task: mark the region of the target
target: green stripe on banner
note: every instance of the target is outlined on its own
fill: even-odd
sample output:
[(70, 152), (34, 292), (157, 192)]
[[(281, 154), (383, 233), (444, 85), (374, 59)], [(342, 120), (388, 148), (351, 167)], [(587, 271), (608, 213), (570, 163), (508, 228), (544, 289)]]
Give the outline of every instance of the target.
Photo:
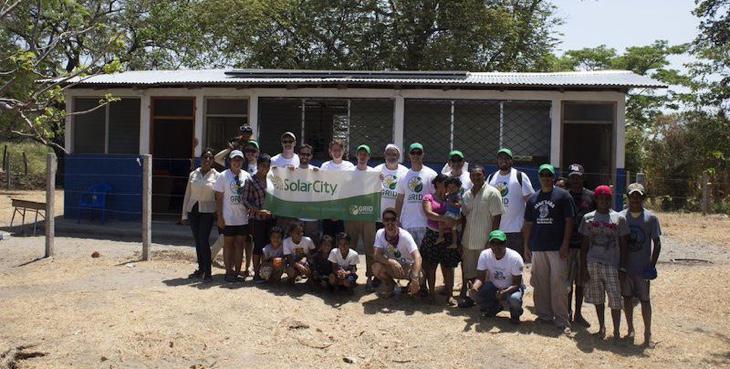
[(272, 212), (274, 215), (297, 218), (330, 219), (360, 221), (370, 221), (374, 222), (379, 219), (380, 207), (380, 192), (336, 200), (315, 202), (300, 202), (284, 200), (273, 196), (267, 192), (264, 208)]

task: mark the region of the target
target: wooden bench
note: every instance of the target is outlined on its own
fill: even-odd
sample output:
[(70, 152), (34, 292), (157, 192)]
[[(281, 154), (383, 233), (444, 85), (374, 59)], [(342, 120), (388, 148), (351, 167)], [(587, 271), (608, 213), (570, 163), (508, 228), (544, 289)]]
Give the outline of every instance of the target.
[(14, 218), (17, 212), (22, 216), (22, 221), (21, 228), (25, 223), (25, 216), (27, 211), (35, 212), (35, 218), (33, 228), (33, 236), (35, 236), (38, 222), (39, 213), (45, 221), (46, 202), (41, 202), (19, 199), (11, 199), (14, 210), (11, 220), (10, 227), (13, 227)]

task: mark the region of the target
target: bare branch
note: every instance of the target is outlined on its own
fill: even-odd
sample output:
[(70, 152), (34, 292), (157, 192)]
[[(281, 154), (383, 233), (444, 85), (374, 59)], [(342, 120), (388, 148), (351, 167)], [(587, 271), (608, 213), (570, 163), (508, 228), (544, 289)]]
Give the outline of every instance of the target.
[(6, 8), (4, 9), (0, 9), (0, 20), (1, 20), (11, 13), (13, 9), (23, 1), (21, 0), (19, 0), (17, 1)]
[(50, 84), (44, 88), (40, 90), (33, 93), (30, 97), (30, 99), (35, 99), (39, 96), (52, 88), (61, 84), (84, 73), (90, 69), (95, 66), (95, 64), (99, 61), (101, 57), (97, 55), (87, 66), (80, 69), (68, 75), (61, 78), (56, 79), (56, 81)]
[(66, 149), (66, 148), (52, 141), (48, 141), (29, 133), (27, 133), (15, 130), (11, 130), (10, 132), (18, 136), (32, 139), (44, 145), (52, 147), (57, 149), (61, 151), (66, 154), (70, 154)]
[(72, 112), (66, 112), (66, 116), (72, 116), (81, 115), (85, 114), (90, 113), (103, 107), (104, 107), (110, 103), (111, 102), (107, 101), (101, 104), (100, 104), (93, 108), (84, 111)]

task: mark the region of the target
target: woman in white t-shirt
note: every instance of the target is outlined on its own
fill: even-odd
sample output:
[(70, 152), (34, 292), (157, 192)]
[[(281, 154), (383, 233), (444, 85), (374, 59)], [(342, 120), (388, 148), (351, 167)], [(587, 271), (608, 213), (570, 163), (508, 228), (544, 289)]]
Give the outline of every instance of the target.
[(393, 279), (405, 279), (409, 280), (408, 293), (414, 295), (419, 292), (422, 278), (422, 259), (416, 243), (413, 238), (408, 232), (397, 225), (397, 212), (392, 207), (382, 211), (382, 217), (384, 228), (377, 231), (375, 238), (374, 251), (374, 262), (372, 268), (373, 273), (384, 285), (383, 296), (388, 297), (392, 296), (396, 283)]
[[(245, 205), (245, 200), (243, 193), (245, 182), (251, 180), (250, 176), (243, 168), (245, 161), (243, 153), (238, 150), (233, 150), (230, 154), (230, 168), (219, 175), (214, 186), (216, 202), (216, 210), (218, 227), (224, 230), (224, 262), (226, 271), (225, 282), (236, 282), (241, 273), (244, 245), (248, 236), (248, 209)], [(247, 271), (243, 274), (244, 280), (247, 275)]]
[[(329, 143), (329, 152), (331, 160), (325, 162), (320, 166), (320, 170), (327, 171), (351, 171), (355, 169), (354, 164), (346, 160), (345, 159), (345, 145), (343, 141), (338, 139), (336, 139)], [(345, 231), (343, 220), (331, 219), (322, 219), (322, 235), (328, 235), (334, 238), (339, 233)]]
[(346, 233), (342, 232), (337, 235), (337, 248), (331, 250), (328, 259), (332, 264), (332, 272), (329, 277), (330, 287), (342, 286), (347, 288), (351, 293), (357, 284), (356, 282), (358, 277), (357, 272), (357, 266), (359, 262), (359, 258), (358, 253), (350, 248), (351, 237)]

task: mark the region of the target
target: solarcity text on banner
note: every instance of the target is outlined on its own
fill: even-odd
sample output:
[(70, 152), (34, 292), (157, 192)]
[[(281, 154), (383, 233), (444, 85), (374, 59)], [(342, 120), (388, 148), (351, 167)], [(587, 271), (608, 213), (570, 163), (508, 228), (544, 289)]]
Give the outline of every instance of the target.
[(271, 211), (274, 215), (299, 218), (332, 219), (366, 221), (375, 221), (379, 218), (381, 189), (380, 172), (352, 171), (315, 171), (300, 169), (273, 168), (268, 175), (266, 201), (265, 208)]

